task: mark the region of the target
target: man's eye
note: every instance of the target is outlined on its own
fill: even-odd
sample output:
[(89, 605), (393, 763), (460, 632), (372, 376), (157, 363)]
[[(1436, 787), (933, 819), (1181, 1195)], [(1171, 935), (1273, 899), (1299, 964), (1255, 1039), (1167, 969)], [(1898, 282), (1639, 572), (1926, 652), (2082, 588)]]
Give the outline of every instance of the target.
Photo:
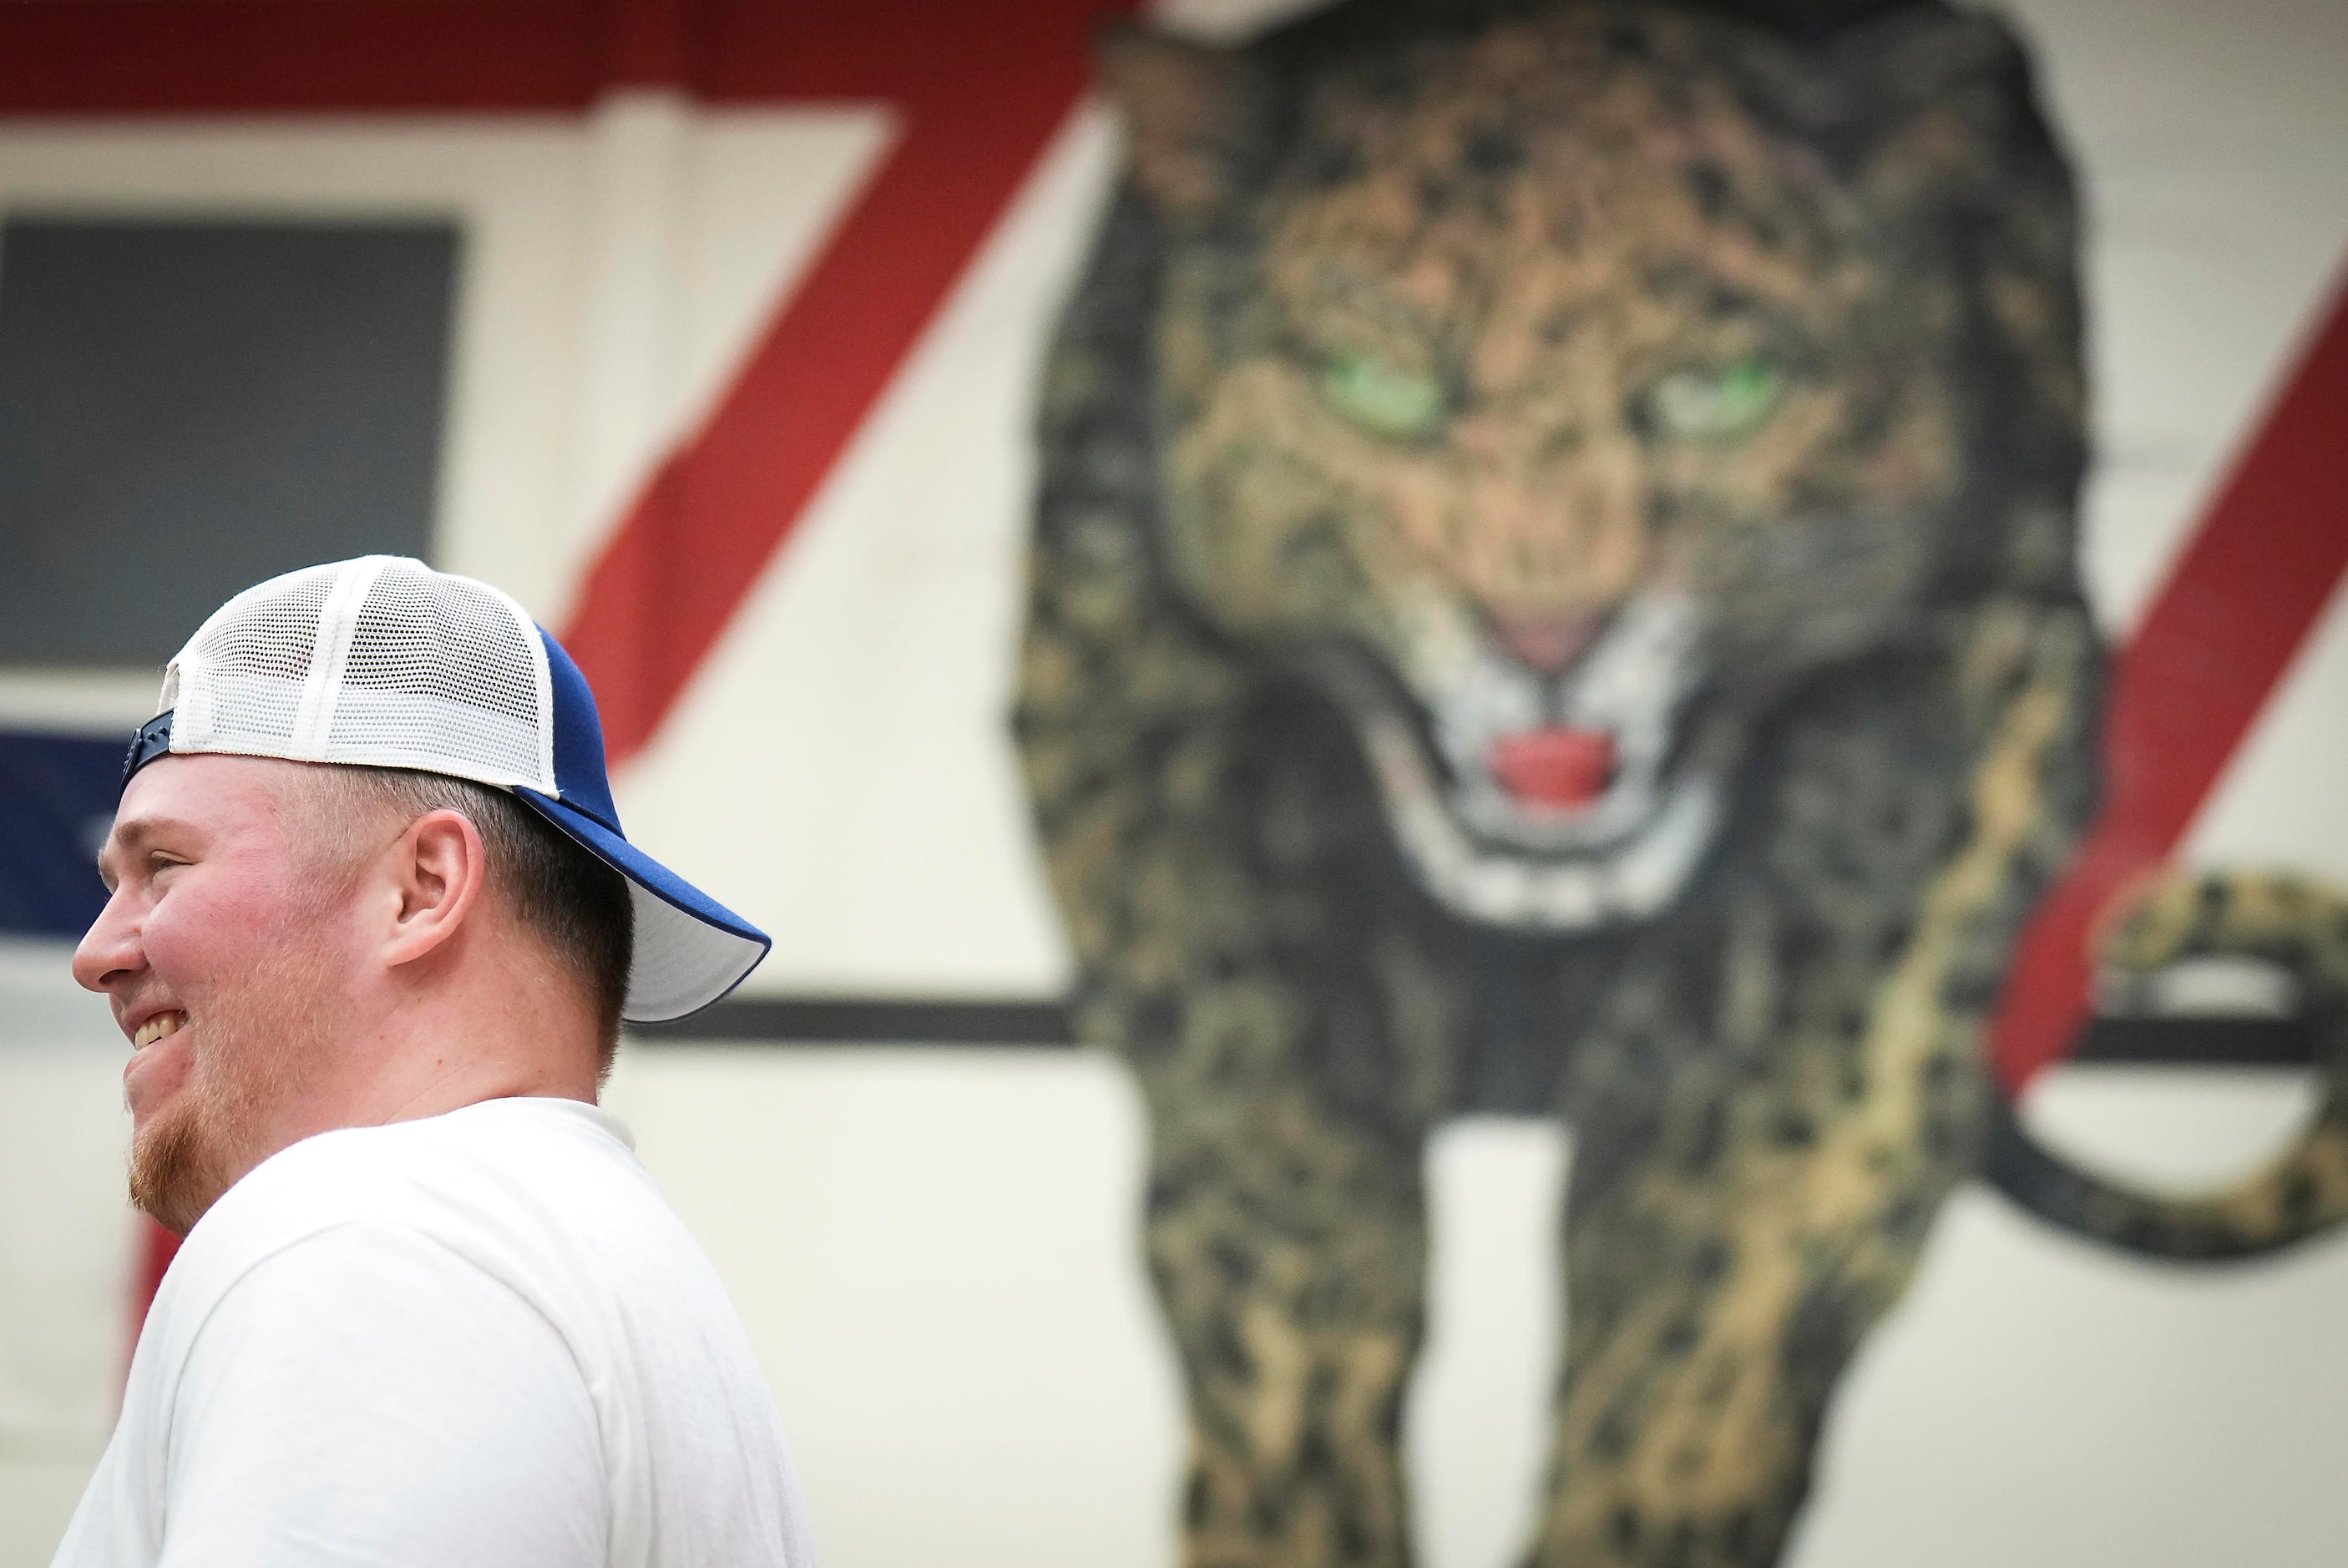
[(1427, 434), (1442, 422), (1447, 413), (1447, 399), (1441, 384), (1432, 376), (1403, 369), (1373, 356), (1346, 353), (1330, 359), (1319, 383), (1323, 398), (1339, 413), (1366, 432), (1389, 439), (1412, 439)]
[(1653, 428), (1664, 436), (1704, 440), (1723, 440), (1741, 437), (1759, 427), (1772, 413), (1782, 397), (1784, 379), (1776, 366), (1766, 358), (1755, 356), (1718, 369), (1677, 371), (1657, 383), (1648, 397), (1648, 413)]

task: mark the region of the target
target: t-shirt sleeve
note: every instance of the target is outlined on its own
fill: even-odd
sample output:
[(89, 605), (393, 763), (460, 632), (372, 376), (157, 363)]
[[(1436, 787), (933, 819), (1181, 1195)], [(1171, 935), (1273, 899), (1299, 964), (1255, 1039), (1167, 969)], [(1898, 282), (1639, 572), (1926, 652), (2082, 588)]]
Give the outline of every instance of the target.
[(258, 1264), (221, 1297), (192, 1344), (174, 1403), (161, 1563), (169, 1568), (365, 1564), (376, 1568), (601, 1564), (609, 1511), (595, 1413), (578, 1367), (551, 1325), (510, 1287), (427, 1236), (396, 1224), (343, 1225), (311, 1237)]

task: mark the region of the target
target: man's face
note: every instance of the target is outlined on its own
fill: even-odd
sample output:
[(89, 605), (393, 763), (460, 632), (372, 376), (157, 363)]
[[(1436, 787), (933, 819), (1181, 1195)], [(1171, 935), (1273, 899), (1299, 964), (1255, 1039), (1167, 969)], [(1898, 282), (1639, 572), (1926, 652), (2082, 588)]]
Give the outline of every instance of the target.
[(168, 1228), (183, 1233), (242, 1174), (286, 1142), (289, 1110), (331, 1059), (348, 923), (339, 918), (349, 885), (345, 859), (328, 851), (303, 765), (225, 755), (162, 758), (129, 782), (99, 862), (112, 898), (78, 947), (73, 969), (80, 985), (108, 995), (116, 1020), (135, 1047), (123, 1078), (133, 1124), (130, 1181), (132, 1200)]

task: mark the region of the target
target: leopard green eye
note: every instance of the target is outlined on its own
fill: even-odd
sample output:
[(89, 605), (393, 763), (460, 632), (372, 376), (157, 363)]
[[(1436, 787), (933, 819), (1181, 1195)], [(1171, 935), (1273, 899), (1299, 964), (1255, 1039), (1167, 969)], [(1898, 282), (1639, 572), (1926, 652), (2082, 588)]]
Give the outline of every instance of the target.
[(1441, 384), (1431, 376), (1397, 367), (1386, 361), (1366, 355), (1341, 355), (1329, 361), (1321, 379), (1322, 395), (1337, 412), (1367, 432), (1389, 439), (1411, 439), (1429, 433), (1445, 417), (1447, 399)]
[(1685, 370), (1670, 375), (1656, 385), (1650, 396), (1650, 411), (1654, 426), (1663, 435), (1706, 440), (1728, 439), (1744, 435), (1759, 426), (1774, 409), (1783, 392), (1783, 378), (1776, 366), (1767, 359), (1755, 356), (1717, 370)]

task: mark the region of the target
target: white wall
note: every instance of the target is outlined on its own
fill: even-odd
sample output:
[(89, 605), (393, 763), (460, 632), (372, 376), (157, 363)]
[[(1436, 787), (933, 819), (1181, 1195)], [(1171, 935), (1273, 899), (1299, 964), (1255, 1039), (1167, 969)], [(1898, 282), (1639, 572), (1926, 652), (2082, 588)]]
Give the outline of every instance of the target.
[[(1071, 1054), (629, 1047), (612, 1093), (654, 1169), (733, 1285), (792, 1428), (833, 1568), (1168, 1562), (1179, 1435), (1172, 1372), (1137, 1264), (1138, 1111), (1114, 1067)], [(1082, 243), (1113, 150), (1106, 119), (1075, 118), (621, 792), (631, 831), (779, 936), (763, 988), (1029, 994), (1056, 985), (1066, 959), (1036, 883), (1000, 728), (1027, 486), (1027, 389), (1043, 325)], [(440, 554), (559, 619), (583, 562), (653, 454), (694, 419), (891, 132), (880, 110), (701, 112), (642, 97), (582, 119), (0, 126), (0, 207), (96, 210), (458, 213), (468, 225)], [(2348, 1440), (2348, 1241), (2246, 1270), (2180, 1274), (2087, 1253), (1969, 1191), (1941, 1215), (1920, 1284), (1850, 1377), (1828, 1436), (1823, 1488), (1795, 1553), (1804, 1564), (2315, 1564), (2348, 1556), (2331, 1462)], [(2026, 0), (2011, 7), (2032, 31), (2089, 194), (2099, 466), (2089, 500), (2088, 573), (2107, 624), (2125, 634), (2348, 249), (2348, 8), (2327, 0)], [(49, 950), (11, 949), (0, 970), (0, 1565), (42, 1561), (108, 1417), (128, 1234), (119, 1193), (118, 1047)], [(1422, 1536), (1434, 1568), (1493, 1568), (1509, 1555), (1529, 1496), (1556, 1320), (1549, 1255), (1565, 1141), (1543, 1124), (1469, 1120), (1434, 1144), (1436, 1334), (1409, 1415)], [(2348, 881), (2348, 613), (2336, 602), (2191, 834), (2197, 859), (2286, 861)], [(2112, 1167), (2181, 1180), (2250, 1161), (2304, 1109), (2302, 1083), (2066, 1069), (2034, 1091), (2028, 1114), (2048, 1134)], [(116, 733), (151, 694), (0, 672), (0, 722), (33, 717)], [(796, 738), (780, 756), (746, 752), (744, 716)], [(1193, 0), (1193, 19), (1229, 25), (1258, 0)]]

